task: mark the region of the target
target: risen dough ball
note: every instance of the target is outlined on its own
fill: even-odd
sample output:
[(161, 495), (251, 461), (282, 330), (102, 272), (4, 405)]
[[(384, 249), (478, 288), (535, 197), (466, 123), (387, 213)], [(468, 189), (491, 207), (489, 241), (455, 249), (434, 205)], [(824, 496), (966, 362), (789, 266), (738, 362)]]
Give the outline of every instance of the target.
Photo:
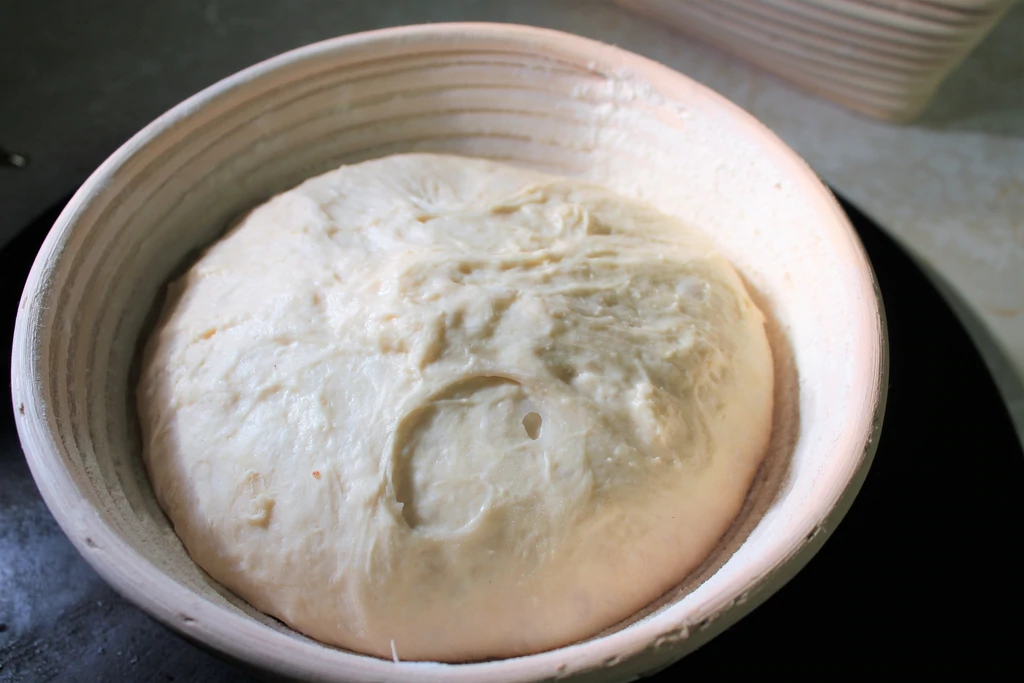
[(533, 653), (588, 637), (637, 611), (681, 580), (705, 559), (736, 516), (767, 446), (772, 409), (772, 362), (762, 318), (735, 272), (702, 236), (676, 220), (598, 187), (481, 160), (435, 155), (402, 155), (351, 165), (312, 179), (258, 207), (171, 286), (166, 308), (146, 351), (138, 397), (146, 460), (158, 499), (195, 562), (257, 608), (322, 641), (381, 657), (409, 659), (459, 661)]

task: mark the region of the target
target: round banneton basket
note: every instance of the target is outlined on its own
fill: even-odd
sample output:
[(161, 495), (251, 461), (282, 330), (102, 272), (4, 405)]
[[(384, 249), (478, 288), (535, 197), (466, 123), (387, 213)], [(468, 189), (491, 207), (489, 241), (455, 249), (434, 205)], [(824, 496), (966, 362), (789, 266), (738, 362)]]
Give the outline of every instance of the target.
[[(665, 67), (613, 47), (563, 33), (510, 25), (442, 24), (397, 28), (334, 39), (289, 52), (232, 76), (182, 103), (141, 131), (104, 163), (78, 191), (56, 223), (35, 262), (19, 308), (13, 363), (13, 396), (20, 436), (38, 487), (63, 529), (91, 565), (123, 595), (182, 635), (240, 662), (278, 676), (322, 681), (531, 681), (545, 679), (624, 680), (662, 668), (700, 646), (774, 592), (809, 560), (851, 504), (869, 466), (883, 411), (886, 368), (884, 330), (877, 288), (861, 245), (836, 202), (806, 164), (763, 126), (718, 95)], [(480, 156), (595, 181), (680, 217), (707, 232), (741, 273), (767, 317), (777, 376), (772, 445), (739, 518), (702, 569), (639, 614), (585, 641), (530, 657), (461, 664), (386, 661), (324, 646), (263, 615), (210, 579), (191, 561), (156, 502), (142, 464), (134, 397), (137, 352), (165, 283), (245, 210), (315, 174), (354, 161), (412, 150)]]

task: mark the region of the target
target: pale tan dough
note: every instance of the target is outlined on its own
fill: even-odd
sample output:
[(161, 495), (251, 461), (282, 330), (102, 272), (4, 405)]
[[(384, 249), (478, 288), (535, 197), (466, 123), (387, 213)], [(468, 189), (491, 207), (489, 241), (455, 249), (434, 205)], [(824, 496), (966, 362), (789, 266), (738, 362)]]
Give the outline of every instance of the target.
[(736, 516), (767, 446), (772, 410), (772, 360), (762, 318), (736, 273), (699, 232), (653, 209), (594, 186), (476, 159), (432, 155), (399, 155), (341, 168), (308, 181), (255, 209), (170, 288), (167, 305), (146, 350), (138, 396), (145, 459), (158, 498), (192, 557), (209, 574), (259, 609), (321, 641), (386, 658), (461, 661), (535, 653), (593, 635), (656, 599), (705, 559)]

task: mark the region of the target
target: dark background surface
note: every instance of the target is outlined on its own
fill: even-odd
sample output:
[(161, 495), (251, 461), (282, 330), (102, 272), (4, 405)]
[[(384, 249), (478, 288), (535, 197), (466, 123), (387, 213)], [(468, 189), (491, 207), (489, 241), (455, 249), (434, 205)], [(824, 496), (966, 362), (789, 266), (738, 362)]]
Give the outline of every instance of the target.
[[(884, 297), (890, 339), (890, 383), (885, 423), (872, 468), (851, 510), (818, 555), (787, 586), (735, 626), (653, 680), (736, 675), (831, 676), (838, 672), (869, 674), (897, 669), (939, 672), (962, 666), (977, 673), (996, 671), (1013, 680), (1024, 671), (1017, 649), (1022, 631), (1018, 621), (1024, 601), (1019, 587), (1024, 520), (1020, 491), (1024, 480), (1024, 454), (990, 375), (955, 316), (914, 264), (884, 233), (849, 205), (845, 206), (874, 264)], [(253, 680), (248, 674), (186, 643), (116, 595), (81, 559), (50, 516), (33, 483), (15, 434), (12, 409), (7, 396), (0, 420), (0, 681), (239, 682)], [(20, 234), (0, 255), (0, 319), (3, 357), (8, 357), (18, 297), (33, 256), (60, 209), (58, 205)]]

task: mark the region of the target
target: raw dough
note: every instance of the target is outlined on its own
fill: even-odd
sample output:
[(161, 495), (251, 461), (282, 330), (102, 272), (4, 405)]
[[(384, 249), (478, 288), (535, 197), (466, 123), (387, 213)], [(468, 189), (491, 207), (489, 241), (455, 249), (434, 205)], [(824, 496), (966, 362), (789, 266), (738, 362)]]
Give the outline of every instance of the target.
[(734, 271), (703, 236), (677, 220), (599, 187), (482, 160), (438, 155), (400, 155), (340, 168), (283, 193), (253, 211), (171, 287), (162, 318), (146, 349), (138, 397), (146, 461), (158, 499), (192, 557), (206, 572), (258, 608), (320, 641), (387, 658), (463, 661), (534, 653), (585, 638), (632, 614), (676, 584), (707, 557), (739, 510), (768, 442), (772, 408), (772, 359), (761, 316)]

